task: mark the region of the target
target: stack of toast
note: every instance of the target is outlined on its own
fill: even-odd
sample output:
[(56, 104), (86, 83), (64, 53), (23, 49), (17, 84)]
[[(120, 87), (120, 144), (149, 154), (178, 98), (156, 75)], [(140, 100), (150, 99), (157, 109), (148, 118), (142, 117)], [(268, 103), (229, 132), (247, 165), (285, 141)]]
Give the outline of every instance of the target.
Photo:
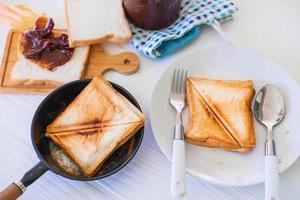
[(251, 109), (251, 103), (255, 93), (252, 81), (244, 81), (214, 80), (196, 77), (191, 77), (187, 79), (187, 100), (190, 112), (188, 128), (185, 134), (186, 141), (193, 144), (210, 147), (218, 147), (226, 150), (242, 152), (248, 152), (254, 147), (256, 142), (255, 137), (253, 117)]

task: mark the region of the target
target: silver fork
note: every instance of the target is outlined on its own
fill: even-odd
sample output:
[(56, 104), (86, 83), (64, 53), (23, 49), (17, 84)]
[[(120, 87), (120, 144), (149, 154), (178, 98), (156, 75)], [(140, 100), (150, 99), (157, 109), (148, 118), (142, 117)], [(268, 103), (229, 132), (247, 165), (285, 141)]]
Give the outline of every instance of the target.
[(184, 132), (184, 128), (182, 122), (182, 111), (185, 106), (185, 90), (187, 74), (187, 70), (175, 69), (174, 72), (170, 96), (170, 104), (175, 108), (177, 112), (176, 116), (175, 125), (173, 145), (172, 165), (171, 186), (171, 192), (173, 196), (178, 197), (184, 196), (186, 192), (185, 169), (185, 151)]

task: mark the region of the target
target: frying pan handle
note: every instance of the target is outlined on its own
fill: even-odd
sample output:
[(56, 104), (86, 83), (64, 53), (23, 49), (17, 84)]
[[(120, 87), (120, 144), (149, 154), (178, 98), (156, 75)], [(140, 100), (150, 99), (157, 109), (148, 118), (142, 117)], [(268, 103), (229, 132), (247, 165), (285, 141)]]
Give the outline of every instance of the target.
[(14, 200), (18, 198), (25, 192), (26, 188), (40, 177), (47, 171), (48, 171), (48, 167), (43, 163), (41, 161), (37, 164), (27, 172), (24, 175), (21, 179), (22, 180), (11, 183), (7, 188), (0, 192), (0, 200)]
[(0, 193), (0, 200), (14, 200), (20, 197), (23, 193), (23, 192), (17, 184), (18, 183), (11, 183), (9, 186), (2, 191)]
[(27, 172), (24, 175), (21, 179), (21, 181), (25, 187), (28, 187), (30, 185), (39, 178), (47, 171), (48, 171), (48, 167), (42, 162), (41, 161), (37, 164)]

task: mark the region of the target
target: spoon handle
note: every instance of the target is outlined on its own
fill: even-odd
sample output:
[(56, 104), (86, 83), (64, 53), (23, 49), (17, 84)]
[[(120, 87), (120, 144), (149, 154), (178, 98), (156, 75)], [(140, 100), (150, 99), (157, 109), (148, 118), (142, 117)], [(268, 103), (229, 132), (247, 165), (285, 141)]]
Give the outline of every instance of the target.
[(278, 160), (276, 155), (266, 155), (265, 158), (265, 200), (279, 200), (279, 175), (278, 164)]

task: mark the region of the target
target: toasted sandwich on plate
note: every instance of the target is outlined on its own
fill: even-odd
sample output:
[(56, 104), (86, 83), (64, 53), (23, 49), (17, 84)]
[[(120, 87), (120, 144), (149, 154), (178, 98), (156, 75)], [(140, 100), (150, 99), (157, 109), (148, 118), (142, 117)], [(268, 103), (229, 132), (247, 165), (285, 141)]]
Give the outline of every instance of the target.
[(218, 147), (226, 150), (244, 152), (248, 152), (254, 147), (256, 142), (255, 137), (253, 117), (251, 109), (251, 104), (254, 94), (253, 84), (252, 81), (213, 80), (204, 78), (194, 77), (190, 77), (187, 81), (187, 99), (190, 111), (190, 114), (188, 128), (185, 134), (186, 141), (198, 145), (212, 147)]
[(96, 173), (101, 167), (105, 160), (119, 147), (131, 138), (144, 124), (144, 115), (135, 106), (119, 93), (106, 81), (101, 77), (95, 77), (89, 84), (57, 118), (47, 127), (46, 136), (50, 138), (68, 154), (79, 166), (82, 170), (85, 176), (89, 177)]
[(123, 10), (122, 0), (65, 0), (65, 11), (67, 22), (67, 28), (71, 47), (80, 46), (84, 46), (99, 43), (104, 41), (121, 42), (125, 42), (129, 40), (131, 36), (131, 32), (126, 18), (124, 8)]

